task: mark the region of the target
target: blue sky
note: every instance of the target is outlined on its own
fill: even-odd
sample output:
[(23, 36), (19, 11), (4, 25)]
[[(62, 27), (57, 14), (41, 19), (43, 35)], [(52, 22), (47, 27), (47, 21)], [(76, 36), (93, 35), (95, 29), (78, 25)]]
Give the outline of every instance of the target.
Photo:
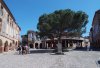
[(89, 16), (89, 23), (87, 25), (87, 32), (83, 35), (86, 36), (87, 36), (91, 27), (92, 21), (94, 16), (95, 10), (96, 12), (99, 8), (100, 10), (100, 0), (4, 0), (7, 5), (11, 11), (15, 18), (17, 23), (18, 23), (21, 28), (21, 35), (26, 34), (27, 30), (35, 30), (36, 32), (37, 28), (37, 25), (39, 16), (45, 13), (51, 13), (55, 11), (55, 10), (64, 9), (68, 9), (68, 8), (73, 10), (76, 11), (82, 10), (82, 11), (86, 12)]

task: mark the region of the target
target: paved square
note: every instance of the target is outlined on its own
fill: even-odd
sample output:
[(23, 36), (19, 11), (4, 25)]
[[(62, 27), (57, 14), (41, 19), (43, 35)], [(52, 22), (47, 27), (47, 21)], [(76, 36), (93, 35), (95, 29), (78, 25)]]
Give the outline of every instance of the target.
[(15, 52), (16, 53), (6, 53), (0, 54), (0, 68), (100, 68), (98, 62), (100, 59), (100, 52), (98, 51), (68, 51), (70, 52), (65, 52), (65, 55), (54, 55), (50, 53), (35, 53), (24, 55), (19, 55)]

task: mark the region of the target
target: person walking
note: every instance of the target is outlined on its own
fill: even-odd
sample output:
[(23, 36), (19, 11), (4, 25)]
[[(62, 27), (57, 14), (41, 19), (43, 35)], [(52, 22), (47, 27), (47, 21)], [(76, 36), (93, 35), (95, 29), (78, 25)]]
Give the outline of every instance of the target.
[(19, 54), (21, 54), (21, 46), (19, 45), (17, 50), (19, 51)]
[(25, 52), (25, 46), (23, 44), (22, 49), (22, 56)]
[(29, 52), (29, 48), (27, 44), (26, 43), (25, 48), (26, 54), (30, 53)]

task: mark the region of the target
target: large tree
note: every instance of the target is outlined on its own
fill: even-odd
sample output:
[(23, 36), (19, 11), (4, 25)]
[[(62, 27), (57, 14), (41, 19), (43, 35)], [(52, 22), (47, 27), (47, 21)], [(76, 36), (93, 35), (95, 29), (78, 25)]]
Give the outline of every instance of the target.
[(86, 32), (86, 25), (88, 22), (88, 15), (84, 12), (82, 11), (78, 11), (76, 12), (70, 9), (65, 9), (67, 10), (56, 10), (55, 12), (48, 14), (44, 14), (39, 17), (39, 21), (37, 27), (38, 31), (39, 30), (41, 38), (42, 37), (46, 36), (49, 37), (53, 37), (54, 36), (58, 38), (58, 39), (60, 43), (60, 39), (63, 33), (66, 32), (67, 32), (68, 36), (82, 36), (82, 34)]

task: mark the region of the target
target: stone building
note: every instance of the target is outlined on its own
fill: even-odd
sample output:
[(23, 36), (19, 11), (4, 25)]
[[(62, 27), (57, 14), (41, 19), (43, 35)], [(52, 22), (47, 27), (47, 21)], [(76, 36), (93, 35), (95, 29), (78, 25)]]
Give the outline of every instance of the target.
[(3, 0), (0, 0), (0, 52), (8, 52), (9, 50), (13, 50), (17, 47), (20, 40), (20, 30), (21, 30), (17, 23), (16, 23), (15, 19), (7, 6)]
[[(23, 45), (29, 44), (27, 45), (31, 48), (38, 49), (52, 49), (56, 48), (57, 42), (58, 44), (58, 39), (56, 38), (52, 39), (48, 38), (41, 38), (41, 40), (38, 34), (36, 34), (38, 33), (32, 30), (29, 30), (26, 35), (22, 35), (22, 39)], [(78, 37), (70, 37), (62, 36), (61, 39), (62, 46), (63, 48), (74, 47), (85, 47), (86, 45), (90, 45), (89, 42), (90, 41), (86, 38)]]
[[(65, 48), (76, 47), (74, 48), (79, 47), (87, 47), (85, 46), (90, 45), (89, 39), (88, 38), (78, 37), (70, 37), (62, 36), (61, 38), (62, 48)], [(56, 38), (53, 39), (55, 40), (50, 39), (46, 39), (46, 43), (45, 46), (48, 50), (49, 47), (50, 49), (55, 48), (58, 42), (58, 39)]]
[(21, 38), (22, 36), (22, 44), (24, 45), (29, 44), (27, 45), (31, 48), (37, 49), (40, 48), (41, 42), (40, 38), (39, 37), (36, 32), (32, 30), (28, 30), (26, 35), (22, 35)]
[(97, 10), (95, 13), (93, 20), (91, 29), (90, 30), (90, 41), (92, 46), (98, 48), (100, 48), (100, 10)]
[(41, 41), (39, 37), (35, 31), (30, 30), (27, 32), (28, 38), (28, 44), (30, 47), (31, 48), (40, 48), (40, 45)]

